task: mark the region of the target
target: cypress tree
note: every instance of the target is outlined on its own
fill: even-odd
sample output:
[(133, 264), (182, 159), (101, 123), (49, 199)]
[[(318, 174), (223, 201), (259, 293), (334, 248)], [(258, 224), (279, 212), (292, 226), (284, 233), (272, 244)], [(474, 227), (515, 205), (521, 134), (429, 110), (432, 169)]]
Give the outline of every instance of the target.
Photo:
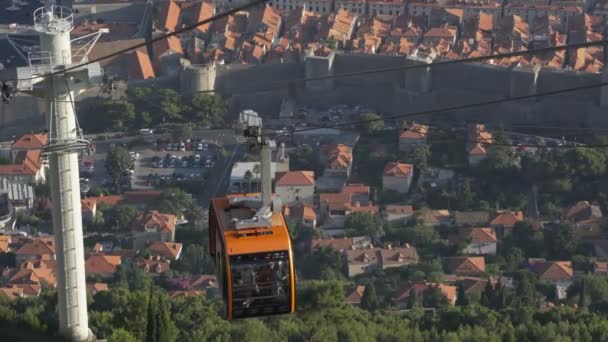
[(492, 305), (493, 300), (494, 296), (494, 289), (491, 283), (490, 279), (489, 278), (484, 289), (481, 295), (480, 304), (486, 307), (491, 307)]
[(373, 283), (369, 283), (366, 287), (362, 297), (361, 303), (361, 307), (366, 310), (372, 311), (377, 309), (380, 306), (378, 297), (376, 293), (375, 287)]
[(587, 279), (583, 278), (581, 284), (581, 290), (580, 290), (578, 306), (581, 308), (586, 306), (586, 280)]
[(409, 295), (407, 299), (406, 305), (408, 309), (413, 309), (414, 307), (419, 305), (418, 295), (415, 289), (411, 289)]
[(463, 286), (462, 282), (460, 282), (457, 287), (457, 294), (456, 305), (459, 306), (465, 306), (469, 304), (469, 302), (466, 294), (464, 290), (464, 286)]
[(159, 342), (157, 339), (158, 332), (157, 317), (157, 299), (154, 293), (154, 289), (149, 289), (150, 292), (148, 304), (147, 320), (145, 340), (147, 342)]

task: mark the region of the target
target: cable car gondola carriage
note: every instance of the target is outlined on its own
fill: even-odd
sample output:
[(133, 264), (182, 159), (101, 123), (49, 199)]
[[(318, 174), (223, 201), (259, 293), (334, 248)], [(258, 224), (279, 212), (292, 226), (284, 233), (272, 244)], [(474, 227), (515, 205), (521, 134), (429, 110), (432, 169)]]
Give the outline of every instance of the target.
[(245, 136), (260, 148), (261, 161), (262, 194), (239, 194), (213, 199), (210, 204), (209, 217), (209, 249), (216, 266), (216, 273), (224, 302), (225, 315), (228, 320), (290, 313), (295, 312), (295, 276), (291, 243), (288, 229), (282, 214), (280, 199), (272, 197), (270, 167), (271, 146), (273, 142), (261, 136), (261, 122), (252, 124), (250, 118), (245, 121)]

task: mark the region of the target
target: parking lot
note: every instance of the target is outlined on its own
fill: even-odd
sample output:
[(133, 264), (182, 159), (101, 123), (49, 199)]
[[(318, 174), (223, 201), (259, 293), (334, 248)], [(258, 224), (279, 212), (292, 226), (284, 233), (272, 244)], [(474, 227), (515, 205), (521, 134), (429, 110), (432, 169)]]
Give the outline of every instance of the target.
[(128, 149), (133, 161), (132, 171), (126, 171), (121, 182), (123, 190), (131, 189), (136, 190), (153, 189), (155, 182), (154, 178), (164, 180), (173, 179), (177, 180), (200, 177), (217, 162), (218, 154), (218, 146), (212, 141), (198, 137), (188, 141), (175, 143), (159, 139), (151, 139), (131, 146), (135, 138), (113, 142), (101, 141), (97, 143), (96, 152), (83, 158), (80, 164), (81, 178), (87, 177), (89, 181), (81, 185), (81, 193), (97, 187), (106, 187), (112, 185), (112, 180), (107, 173), (105, 166), (105, 159), (107, 154), (114, 146), (121, 145)]
[(133, 189), (147, 189), (153, 186), (155, 177), (165, 180), (172, 178), (179, 180), (187, 178), (196, 178), (204, 175), (206, 171), (214, 166), (217, 161), (218, 155), (218, 146), (209, 142), (205, 142), (201, 139), (194, 139), (194, 142), (172, 143), (165, 143), (157, 144), (151, 148), (139, 149), (133, 149), (141, 155), (136, 161), (134, 178), (132, 184)]

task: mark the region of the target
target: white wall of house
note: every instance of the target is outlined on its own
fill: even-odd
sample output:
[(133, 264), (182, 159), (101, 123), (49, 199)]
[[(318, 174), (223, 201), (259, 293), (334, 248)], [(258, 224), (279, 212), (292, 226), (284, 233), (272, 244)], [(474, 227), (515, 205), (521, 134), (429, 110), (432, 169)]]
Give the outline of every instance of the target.
[(400, 138), (399, 141), (399, 150), (405, 152), (420, 146), (424, 145), (427, 141), (423, 138), (417, 139), (410, 139)]
[(405, 224), (408, 222), (412, 215), (411, 214), (397, 213), (385, 213), (385, 220), (390, 223), (397, 224)]
[(397, 191), (401, 193), (407, 193), (411, 185), (412, 179), (412, 173), (407, 177), (383, 176), (383, 190), (392, 190)]
[(297, 186), (276, 186), (275, 191), (276, 195), (280, 197), (284, 205), (291, 205), (301, 203), (313, 203), (314, 186), (310, 185), (301, 186), (295, 185)]
[(373, 271), (379, 267), (377, 260), (372, 262), (368, 263), (359, 263), (361, 262), (353, 263), (349, 263), (348, 266), (348, 277), (353, 277), (360, 274), (369, 273)]
[(463, 253), (465, 254), (478, 255), (496, 255), (497, 249), (497, 244), (495, 243), (472, 243), (463, 249)]

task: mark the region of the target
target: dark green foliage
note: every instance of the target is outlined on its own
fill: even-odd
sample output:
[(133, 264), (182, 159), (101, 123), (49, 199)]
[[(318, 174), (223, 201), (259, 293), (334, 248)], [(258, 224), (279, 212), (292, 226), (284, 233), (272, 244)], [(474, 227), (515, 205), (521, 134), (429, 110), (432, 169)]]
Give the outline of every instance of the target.
[(146, 324), (145, 342), (168, 342), (175, 341), (178, 335), (178, 331), (170, 315), (170, 304), (166, 296), (154, 289), (151, 289), (149, 297)]
[(378, 309), (380, 305), (379, 301), (374, 284), (370, 282), (366, 287), (361, 300), (361, 307), (366, 310), (371, 311)]
[(343, 254), (332, 247), (326, 246), (317, 249), (310, 254), (304, 256), (300, 259), (296, 259), (296, 268), (307, 279), (342, 279), (345, 268)]
[(464, 290), (464, 287), (462, 283), (459, 283), (457, 286), (457, 294), (456, 305), (459, 306), (465, 306), (469, 304), (468, 298)]
[(448, 305), (448, 300), (444, 294), (438, 286), (432, 285), (427, 287), (423, 293), (423, 297), (422, 304), (423, 302), (423, 307), (428, 308), (439, 308)]
[(289, 157), (290, 167), (291, 170), (308, 170), (317, 171), (317, 167), (319, 159), (318, 151), (315, 151), (311, 146), (307, 145), (299, 145), (294, 152), (290, 153)]
[(191, 103), (192, 110), (191, 119), (194, 122), (201, 125), (208, 125), (212, 127), (221, 127), (223, 123), (224, 105), (222, 98), (218, 95), (198, 94), (192, 98)]
[(547, 252), (550, 258), (554, 260), (568, 260), (574, 253), (577, 246), (577, 241), (574, 232), (574, 226), (567, 224), (559, 224), (561, 225), (556, 225), (545, 230), (545, 237), (546, 241), (545, 243)]
[(108, 152), (105, 162), (105, 166), (108, 173), (113, 179), (114, 183), (118, 190), (120, 183), (121, 176), (124, 171), (128, 169), (131, 159), (126, 149), (120, 146), (117, 146)]
[(361, 114), (360, 118), (362, 122), (360, 126), (363, 133), (368, 134), (372, 134), (380, 132), (384, 129), (384, 121), (380, 115), (373, 113), (368, 113), (366, 114)]
[(377, 237), (381, 236), (383, 232), (382, 225), (382, 220), (377, 216), (372, 214), (361, 212), (355, 212), (347, 217), (345, 224), (345, 227), (348, 229), (348, 233), (352, 236), (363, 236)]
[(179, 124), (174, 127), (171, 133), (174, 140), (175, 141), (184, 141), (188, 139), (192, 138), (193, 132), (192, 126), (189, 124)]

